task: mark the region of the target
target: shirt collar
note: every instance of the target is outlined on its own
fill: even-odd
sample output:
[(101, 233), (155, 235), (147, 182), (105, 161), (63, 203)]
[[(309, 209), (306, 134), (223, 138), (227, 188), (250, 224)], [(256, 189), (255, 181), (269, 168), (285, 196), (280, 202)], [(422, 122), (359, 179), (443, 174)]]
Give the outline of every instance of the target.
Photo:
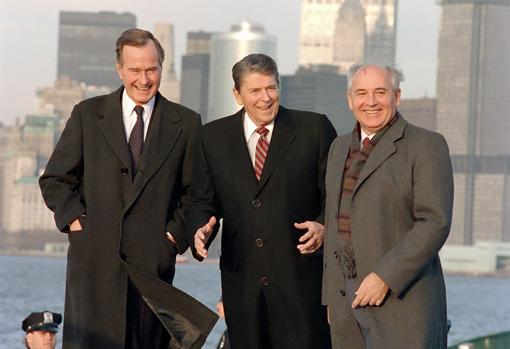
[[(259, 126), (256, 125), (248, 115), (246, 111), (243, 114), (243, 124), (244, 128), (245, 138), (248, 141), (253, 134)], [(274, 126), (274, 118), (269, 124), (265, 125), (264, 126), (268, 129), (270, 134), (273, 130)]]
[[(124, 89), (122, 96), (122, 110), (125, 117), (129, 117), (134, 114), (134, 108), (137, 104), (130, 98), (126, 91), (126, 89)], [(142, 105), (144, 109), (144, 116), (150, 116), (154, 107), (155, 103), (155, 96), (153, 96), (147, 103)]]

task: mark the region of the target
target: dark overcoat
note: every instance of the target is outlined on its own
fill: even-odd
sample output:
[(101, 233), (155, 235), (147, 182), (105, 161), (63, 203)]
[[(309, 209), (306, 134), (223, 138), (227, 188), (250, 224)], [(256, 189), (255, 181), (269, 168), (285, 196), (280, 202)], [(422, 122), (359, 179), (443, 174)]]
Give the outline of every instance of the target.
[[(40, 180), (41, 190), (46, 203), (54, 213), (58, 229), (65, 232), (74, 218), (86, 215), (82, 231), (69, 233), (63, 348), (77, 349), (124, 348), (126, 321), (126, 296), (129, 277), (172, 336), (171, 347), (199, 348), (217, 319), (214, 314), (190, 297), (171, 286), (175, 270), (175, 259), (177, 252), (183, 253), (188, 246), (186, 239), (182, 206), (189, 196), (192, 148), (200, 122), (199, 116), (190, 110), (167, 100), (158, 93), (148, 131), (142, 158), (137, 174), (133, 178), (128, 146), (122, 119), (121, 100), (123, 88), (110, 94), (85, 100), (75, 107), (69, 120)], [(179, 252), (165, 237), (167, 230), (176, 238)]]
[(195, 169), (192, 186), (192, 203), (186, 213), (188, 233), (191, 241), (197, 229), (207, 222), (212, 215), (223, 220), (220, 263), (223, 298), (229, 337), (232, 348), (257, 348), (258, 338), (253, 338), (254, 328), (257, 324), (262, 292), (268, 307), (268, 318), (286, 322), (286, 326), (278, 336), (279, 348), (329, 348), (329, 331), (325, 317), (325, 311), (320, 302), (322, 266), (322, 251), (309, 255), (301, 255), (297, 248), (299, 238), (304, 232), (295, 228), (293, 222), (316, 221), (323, 222), (324, 194), (324, 178), (328, 148), (336, 133), (330, 122), (324, 115), (287, 109), (281, 106), (276, 118), (267, 156), (260, 181), (257, 181), (247, 147), (243, 126), (243, 110), (233, 115), (206, 124), (201, 128), (195, 159)]
[[(350, 217), (353, 246), (359, 283), (370, 273), (374, 272), (388, 284), (390, 289), (389, 295), (380, 307), (370, 306), (363, 308), (371, 322), (371, 332), (375, 340), (375, 348), (410, 349), (437, 349), (446, 348), (446, 334), (447, 330), (445, 285), (438, 253), (448, 236), (451, 223), (453, 196), (453, 182), (452, 167), (446, 142), (440, 134), (416, 127), (400, 117), (386, 132), (376, 144), (360, 174), (353, 192)], [(323, 289), (323, 303), (329, 307), (334, 349), (365, 349), (359, 328), (354, 319), (339, 258), (338, 217), (343, 171), (353, 136), (349, 134), (337, 138), (331, 147), (326, 176), (326, 190), (327, 194), (326, 215), (325, 265)]]

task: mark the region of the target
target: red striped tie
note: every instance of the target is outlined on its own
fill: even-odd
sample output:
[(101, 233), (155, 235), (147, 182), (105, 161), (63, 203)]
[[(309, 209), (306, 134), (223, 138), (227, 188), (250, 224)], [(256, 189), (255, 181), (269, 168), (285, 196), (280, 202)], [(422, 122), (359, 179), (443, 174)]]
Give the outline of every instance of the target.
[(269, 130), (263, 126), (261, 126), (256, 129), (256, 132), (260, 135), (259, 139), (257, 143), (255, 155), (255, 164), (254, 168), (256, 177), (258, 181), (260, 180), (265, 161), (267, 154), (269, 146), (266, 136), (268, 134)]

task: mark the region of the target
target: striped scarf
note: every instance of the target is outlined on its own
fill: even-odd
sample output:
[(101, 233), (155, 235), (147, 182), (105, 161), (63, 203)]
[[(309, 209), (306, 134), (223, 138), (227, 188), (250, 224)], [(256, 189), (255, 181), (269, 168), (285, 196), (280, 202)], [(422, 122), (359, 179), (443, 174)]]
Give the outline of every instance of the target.
[(343, 172), (343, 180), (340, 198), (340, 205), (338, 215), (338, 235), (341, 242), (341, 247), (337, 254), (337, 258), (340, 258), (343, 272), (346, 278), (353, 278), (357, 276), (356, 267), (355, 256), (352, 244), (351, 227), (350, 215), (353, 192), (360, 174), (371, 153), (375, 147), (377, 143), (389, 128), (396, 122), (399, 117), (398, 111), (390, 122), (374, 136), (371, 140), (367, 138), (363, 141), (363, 146), (360, 150), (360, 137), (361, 133), (359, 123), (357, 123), (352, 133), (352, 140), (348, 155)]

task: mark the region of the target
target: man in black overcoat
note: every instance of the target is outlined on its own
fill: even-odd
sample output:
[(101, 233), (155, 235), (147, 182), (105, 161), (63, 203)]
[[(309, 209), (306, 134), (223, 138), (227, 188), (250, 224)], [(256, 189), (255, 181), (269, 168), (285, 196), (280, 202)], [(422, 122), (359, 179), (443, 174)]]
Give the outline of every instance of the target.
[(162, 47), (149, 31), (130, 29), (121, 34), (116, 44), (117, 62), (116, 67), (123, 86), (111, 94), (88, 99), (76, 105), (40, 181), (41, 190), (47, 206), (54, 212), (58, 229), (68, 234), (69, 240), (63, 344), (63, 349), (186, 348), (200, 348), (217, 318), (215, 314), (189, 296), (171, 286), (175, 270), (175, 254), (184, 252), (188, 246), (185, 231), (182, 205), (186, 204), (189, 194), (192, 148), (200, 122), (199, 116), (187, 108), (167, 100), (158, 91), (164, 54)]
[(222, 292), (229, 338), (232, 349), (297, 349), (314, 349), (331, 348), (325, 310), (321, 303), (322, 247), (323, 240), (324, 178), (328, 149), (337, 132), (325, 115), (288, 109), (279, 105), (279, 81), (276, 63), (269, 56), (251, 53), (233, 66), (234, 96), (243, 108), (236, 114), (208, 123), (201, 128), (196, 148), (191, 194), (192, 202), (186, 212), (187, 231), (196, 257), (201, 259), (207, 256), (207, 249), (217, 230), (217, 220), (223, 218), (220, 265), (222, 282)]

